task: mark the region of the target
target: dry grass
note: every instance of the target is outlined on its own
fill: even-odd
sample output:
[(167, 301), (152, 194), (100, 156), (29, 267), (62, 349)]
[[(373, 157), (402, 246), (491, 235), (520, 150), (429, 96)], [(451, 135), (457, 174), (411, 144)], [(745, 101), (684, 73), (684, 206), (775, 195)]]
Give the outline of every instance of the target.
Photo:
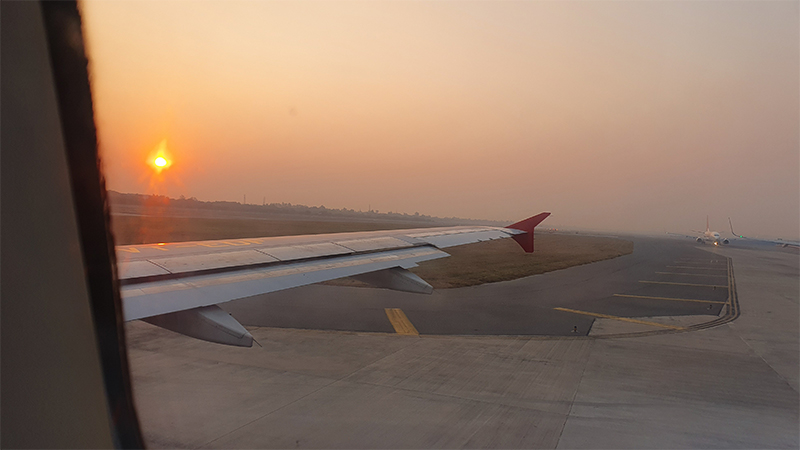
[[(620, 239), (601, 237), (542, 233), (536, 236), (534, 254), (527, 254), (511, 239), (497, 240), (445, 249), (452, 257), (425, 262), (412, 271), (438, 289), (477, 285), (492, 282), (505, 281), (612, 258), (631, 253), (634, 243)], [(357, 222), (265, 220), (208, 218), (185, 218), (114, 215), (111, 220), (116, 245), (126, 245), (186, 241), (366, 231), (430, 226), (430, 224), (372, 222)], [(340, 279), (325, 284), (352, 286), (370, 286), (351, 279)]]
[(542, 234), (535, 237), (535, 252), (531, 254), (524, 253), (517, 243), (511, 239), (492, 241), (445, 249), (452, 257), (422, 263), (414, 272), (437, 288), (462, 287), (492, 282), (505, 281), (613, 258), (633, 252), (633, 242), (612, 238), (589, 236)]
[[(470, 286), (493, 282), (506, 281), (612, 258), (632, 253), (633, 249), (633, 242), (614, 238), (572, 235), (548, 234), (543, 233), (535, 237), (535, 252), (531, 254), (524, 253), (517, 243), (511, 239), (496, 240), (444, 249), (451, 257), (421, 263), (419, 267), (411, 270), (437, 289)], [(329, 282), (326, 284), (353, 286), (369, 286), (354, 280), (343, 279)]]
[(430, 227), (430, 223), (347, 222), (329, 221), (237, 219), (211, 218), (195, 218), (113, 215), (111, 225), (116, 245), (131, 245), (170, 242), (280, 236), (399, 229)]

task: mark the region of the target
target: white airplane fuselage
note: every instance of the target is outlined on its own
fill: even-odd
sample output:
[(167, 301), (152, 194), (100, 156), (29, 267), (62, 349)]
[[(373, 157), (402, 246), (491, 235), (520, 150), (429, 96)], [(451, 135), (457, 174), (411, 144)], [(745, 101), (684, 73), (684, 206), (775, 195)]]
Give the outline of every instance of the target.
[(697, 243), (703, 243), (707, 242), (712, 244), (716, 246), (721, 245), (727, 244), (729, 243), (728, 239), (721, 237), (719, 232), (713, 231), (710, 230), (710, 221), (707, 215), (707, 226), (705, 231), (701, 236), (696, 238)]
[(702, 237), (698, 237), (697, 241), (702, 243), (706, 242), (710, 243), (714, 245), (723, 245), (729, 243), (728, 239), (721, 237), (719, 232), (707, 230), (703, 233)]

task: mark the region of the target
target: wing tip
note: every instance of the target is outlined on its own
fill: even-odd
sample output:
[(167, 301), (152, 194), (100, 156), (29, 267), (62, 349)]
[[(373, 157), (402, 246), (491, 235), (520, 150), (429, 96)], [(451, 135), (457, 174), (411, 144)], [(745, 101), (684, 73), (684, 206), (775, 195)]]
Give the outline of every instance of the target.
[(518, 230), (525, 233), (512, 236), (515, 241), (521, 246), (526, 253), (532, 253), (534, 250), (534, 229), (537, 226), (551, 214), (550, 212), (543, 212), (508, 226), (506, 228)]
[(550, 212), (543, 212), (513, 224), (505, 227), (506, 228), (514, 229), (526, 232), (533, 232), (533, 229), (537, 226), (551, 214)]

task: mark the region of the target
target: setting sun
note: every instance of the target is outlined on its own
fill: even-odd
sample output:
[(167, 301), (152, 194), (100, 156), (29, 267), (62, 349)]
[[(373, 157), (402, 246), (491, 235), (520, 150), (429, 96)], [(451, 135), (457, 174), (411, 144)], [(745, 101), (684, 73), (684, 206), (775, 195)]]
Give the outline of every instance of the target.
[(169, 168), (172, 163), (170, 156), (167, 150), (167, 144), (166, 140), (162, 140), (159, 144), (150, 154), (147, 159), (148, 163), (152, 165), (158, 175), (165, 169)]

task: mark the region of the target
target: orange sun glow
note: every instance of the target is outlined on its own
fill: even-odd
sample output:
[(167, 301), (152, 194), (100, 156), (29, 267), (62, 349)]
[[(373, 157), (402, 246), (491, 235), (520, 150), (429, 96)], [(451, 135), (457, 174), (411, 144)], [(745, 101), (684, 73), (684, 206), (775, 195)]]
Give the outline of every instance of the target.
[(153, 165), (156, 172), (160, 174), (163, 170), (168, 168), (171, 166), (172, 162), (168, 155), (167, 150), (167, 145), (166, 140), (160, 141), (160, 143), (148, 157), (148, 163)]

